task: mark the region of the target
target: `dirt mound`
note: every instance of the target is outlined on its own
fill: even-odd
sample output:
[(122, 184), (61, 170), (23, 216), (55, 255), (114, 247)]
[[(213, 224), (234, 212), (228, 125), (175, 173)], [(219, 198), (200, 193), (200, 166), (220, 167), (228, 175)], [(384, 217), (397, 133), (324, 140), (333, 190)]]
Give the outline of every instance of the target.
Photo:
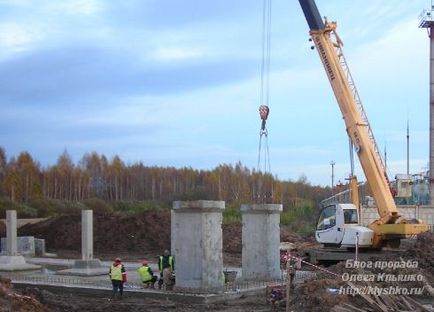
[(329, 311), (332, 306), (350, 301), (349, 297), (333, 293), (346, 283), (336, 279), (321, 279), (319, 280), (311, 280), (304, 283), (295, 289), (290, 303), (292, 310), (299, 311), (310, 311), (314, 312), (318, 311)]
[(31, 312), (40, 312), (47, 311), (45, 307), (38, 301), (32, 296), (21, 295), (15, 292), (12, 288), (10, 280), (4, 279), (0, 277), (0, 312), (12, 311)]
[[(151, 210), (140, 214), (132, 215), (108, 215), (94, 216), (94, 250), (104, 252), (110, 251), (114, 253), (119, 252), (147, 252), (156, 250), (160, 251), (170, 247), (170, 211), (164, 210)], [(56, 250), (60, 249), (75, 250), (81, 251), (81, 216), (60, 216), (35, 224), (28, 224), (19, 229), (19, 235), (23, 236), (27, 235), (45, 239), (48, 248)]]
[[(223, 232), (223, 251), (230, 253), (242, 253), (242, 224), (225, 224), (222, 226)], [(317, 243), (313, 242), (311, 238), (305, 238), (301, 236), (296, 233), (285, 231), (287, 230), (282, 229), (280, 233), (280, 241), (285, 242), (290, 242), (295, 244), (297, 250), (306, 250), (307, 246), (318, 245)]]
[(223, 226), (222, 224), (223, 234), (223, 252), (232, 253), (237, 253), (241, 254), (242, 250), (241, 240), (242, 236), (242, 225), (240, 224), (224, 224)]
[(426, 233), (419, 234), (417, 238), (416, 244), (406, 250), (404, 257), (410, 259), (418, 261), (418, 267), (422, 269), (427, 273), (434, 277), (434, 248), (433, 250), (434, 242), (434, 233), (428, 232), (424, 232)]
[(315, 238), (313, 236), (305, 237), (293, 232), (289, 232), (284, 229), (282, 229), (280, 238), (281, 242), (289, 242), (293, 244), (295, 248), (291, 252), (292, 254), (296, 256), (303, 257), (305, 256), (305, 252), (310, 249), (320, 248), (320, 244), (316, 242)]
[[(133, 254), (159, 254), (162, 250), (170, 248), (170, 210), (150, 210), (140, 214), (130, 215), (115, 214), (111, 215), (94, 215), (94, 250), (99, 256), (110, 257), (115, 254), (121, 256), (125, 260)], [(45, 239), (47, 249), (62, 253), (72, 258), (71, 254), (65, 251), (74, 251), (79, 254), (81, 250), (81, 215), (65, 215), (56, 217), (34, 224), (26, 224), (17, 231), (20, 236), (32, 236)], [(237, 258), (241, 258), (242, 244), (242, 224), (225, 224), (222, 226), (223, 232), (223, 253), (231, 255), (227, 260), (231, 263), (238, 263)], [(311, 244), (311, 240), (281, 229), (281, 241), (289, 241), (295, 243), (297, 249), (304, 250), (307, 245)]]
[(0, 237), (6, 237), (6, 225), (2, 222), (0, 220)]

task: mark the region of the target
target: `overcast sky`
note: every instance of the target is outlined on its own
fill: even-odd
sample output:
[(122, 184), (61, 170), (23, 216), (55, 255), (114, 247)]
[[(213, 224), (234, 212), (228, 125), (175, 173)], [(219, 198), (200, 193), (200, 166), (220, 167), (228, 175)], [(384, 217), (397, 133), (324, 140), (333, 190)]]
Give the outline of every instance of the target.
[[(208, 1), (178, 0), (136, 0), (120, 1), (98, 0), (0, 0), (0, 143), (11, 157), (27, 150), (44, 166), (55, 164), (58, 156), (66, 149), (76, 163), (87, 152), (96, 151), (110, 158), (117, 154), (127, 163), (142, 162), (146, 165), (171, 166), (210, 169), (222, 163), (234, 164), (239, 161), (250, 168), (256, 167), (260, 124), (258, 111), (261, 67), (262, 0)], [(410, 121), (411, 151), (410, 171), (416, 173), (427, 169), (428, 158), (429, 100), (429, 40), (425, 29), (418, 29), (418, 15), (431, 4), (428, 0), (399, 1), (393, 0), (316, 0), (321, 14), (338, 22), (338, 31), (344, 43), (346, 56), (380, 149), (387, 147), (387, 163), (392, 176), (406, 171), (406, 124)], [(304, 174), (312, 184), (331, 185), (331, 161), (335, 160), (335, 181), (345, 179), (350, 172), (348, 140), (339, 110), (316, 51), (310, 50), (307, 25), (297, 0), (273, 0), (271, 37), (270, 115), (268, 123), (271, 170), (278, 178), (296, 180)], [(360, 181), (364, 179), (361, 169), (357, 168)]]

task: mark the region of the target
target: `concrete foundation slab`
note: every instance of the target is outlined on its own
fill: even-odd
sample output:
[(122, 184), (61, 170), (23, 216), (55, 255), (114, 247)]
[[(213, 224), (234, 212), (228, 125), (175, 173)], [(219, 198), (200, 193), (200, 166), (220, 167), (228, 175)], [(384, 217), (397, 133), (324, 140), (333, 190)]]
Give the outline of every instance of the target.
[(280, 215), (283, 209), (281, 204), (251, 204), (251, 205), (241, 205), (242, 221), (242, 277), (246, 280), (272, 280), (279, 279), (281, 274), (280, 267)]
[(26, 263), (25, 259), (23, 256), (17, 255), (19, 256), (0, 256), (0, 271), (16, 271), (33, 270), (37, 270), (41, 269), (41, 266), (39, 265), (30, 264)]
[(223, 269), (222, 246), (222, 213), (226, 204), (222, 201), (187, 201), (185, 202), (177, 201), (173, 203), (172, 217), (171, 221), (172, 225), (171, 244), (174, 252), (176, 273), (176, 287), (197, 289), (213, 292), (221, 290), (223, 287), (222, 281)]
[(59, 275), (80, 276), (89, 276), (108, 275), (109, 269), (102, 267), (101, 263), (99, 259), (94, 259), (90, 260), (75, 260), (73, 267), (69, 269), (57, 271), (55, 274)]

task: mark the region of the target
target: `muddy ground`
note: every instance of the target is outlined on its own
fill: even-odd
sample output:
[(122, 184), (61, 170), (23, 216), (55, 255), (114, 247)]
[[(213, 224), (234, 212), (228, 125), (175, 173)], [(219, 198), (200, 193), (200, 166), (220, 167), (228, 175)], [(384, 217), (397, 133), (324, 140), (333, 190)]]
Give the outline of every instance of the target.
[(266, 304), (262, 298), (245, 298), (238, 300), (225, 303), (211, 304), (193, 304), (147, 299), (129, 298), (127, 292), (122, 300), (114, 300), (110, 301), (105, 297), (97, 297), (79, 296), (67, 293), (62, 295), (55, 294), (45, 291), (40, 291), (36, 289), (28, 289), (25, 293), (33, 296), (45, 306), (47, 311), (60, 312), (87, 311), (104, 312), (108, 311), (113, 312), (122, 312), (129, 311), (134, 312), (143, 311), (152, 312), (173, 311), (182, 312), (205, 311), (226, 311), (230, 312), (253, 311), (270, 312), (270, 306)]

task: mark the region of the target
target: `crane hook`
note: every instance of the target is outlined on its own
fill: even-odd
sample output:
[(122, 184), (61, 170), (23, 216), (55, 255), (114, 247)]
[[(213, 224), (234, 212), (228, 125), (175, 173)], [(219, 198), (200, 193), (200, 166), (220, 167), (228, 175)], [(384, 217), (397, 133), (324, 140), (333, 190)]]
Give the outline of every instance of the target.
[(264, 131), (265, 129), (266, 120), (267, 120), (269, 113), (269, 107), (266, 105), (260, 105), (259, 110), (260, 117), (262, 121), (261, 130)]

